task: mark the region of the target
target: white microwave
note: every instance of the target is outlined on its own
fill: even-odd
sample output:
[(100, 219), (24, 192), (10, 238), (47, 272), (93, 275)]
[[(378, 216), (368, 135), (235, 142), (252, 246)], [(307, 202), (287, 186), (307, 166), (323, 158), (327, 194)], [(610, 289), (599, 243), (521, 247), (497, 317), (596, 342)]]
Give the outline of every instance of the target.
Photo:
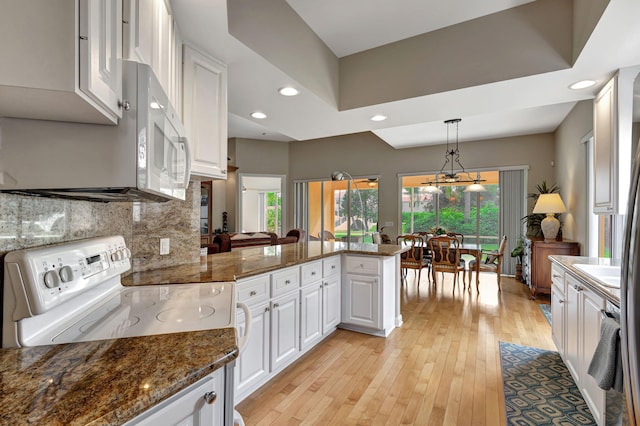
[(123, 60), (123, 117), (116, 126), (5, 118), (0, 119), (0, 191), (22, 194), (99, 201), (166, 201), (172, 199), (184, 200), (190, 177), (190, 152), (183, 125), (157, 79), (148, 65)]

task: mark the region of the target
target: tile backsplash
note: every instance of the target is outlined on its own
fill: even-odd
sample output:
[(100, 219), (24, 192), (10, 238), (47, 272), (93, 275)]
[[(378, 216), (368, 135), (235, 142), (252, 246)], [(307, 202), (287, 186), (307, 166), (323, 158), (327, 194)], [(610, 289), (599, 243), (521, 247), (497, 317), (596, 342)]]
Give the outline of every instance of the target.
[[(164, 203), (119, 202), (107, 203), (67, 200), (30, 196), (23, 196), (0, 193), (0, 257), (10, 251), (92, 237), (110, 235), (122, 235), (132, 252), (134, 272), (199, 261), (200, 236), (199, 231), (199, 183), (190, 184), (186, 201), (171, 201)], [(159, 238), (170, 238), (170, 255), (159, 256)]]

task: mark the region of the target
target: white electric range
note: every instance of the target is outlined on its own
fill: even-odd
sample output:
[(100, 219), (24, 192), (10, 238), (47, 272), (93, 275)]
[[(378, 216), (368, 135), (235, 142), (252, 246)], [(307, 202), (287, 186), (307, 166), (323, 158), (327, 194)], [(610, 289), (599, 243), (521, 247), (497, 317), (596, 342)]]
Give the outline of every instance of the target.
[(236, 300), (234, 282), (223, 282), (125, 287), (121, 285), (121, 274), (131, 269), (131, 254), (121, 236), (110, 236), (83, 240), (8, 253), (5, 258), (2, 347), (34, 346), (140, 336), (231, 327), (236, 325)]

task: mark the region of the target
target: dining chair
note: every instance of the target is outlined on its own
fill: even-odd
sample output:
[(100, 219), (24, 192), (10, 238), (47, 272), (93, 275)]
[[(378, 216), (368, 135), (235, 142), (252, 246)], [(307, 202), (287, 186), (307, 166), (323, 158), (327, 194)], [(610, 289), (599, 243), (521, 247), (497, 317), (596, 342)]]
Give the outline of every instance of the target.
[[(463, 286), (466, 287), (466, 276), (465, 271), (469, 270), (470, 266), (469, 265), (469, 261), (474, 257), (469, 255), (461, 255), (460, 262), (462, 267), (464, 268), (462, 272), (463, 280)], [(461, 246), (464, 244), (464, 235), (461, 233), (451, 232), (447, 232), (446, 235), (457, 238)], [(471, 281), (469, 281), (469, 285), (471, 285)]]
[(335, 238), (334, 234), (329, 231), (325, 230), (318, 234), (318, 236), (321, 241), (335, 241), (336, 238)]
[[(507, 237), (505, 234), (501, 240), (498, 250), (487, 252), (482, 252), (485, 257), (484, 262), (480, 262), (479, 267), (479, 272), (492, 272), (497, 274), (497, 281), (498, 291), (501, 291), (500, 280), (501, 282), (501, 266), (504, 255), (505, 248), (506, 248)], [(469, 262), (469, 281), (471, 284), (472, 273), (476, 267), (476, 261), (475, 259)]]
[(429, 239), (429, 246), (432, 256), (431, 266), (433, 282), (436, 283), (437, 272), (445, 273), (446, 272), (454, 274), (454, 290), (457, 283), (459, 271), (464, 273), (464, 264), (460, 264), (460, 241), (454, 236), (442, 235), (440, 236), (435, 236)]
[(420, 285), (421, 272), (423, 268), (428, 267), (428, 263), (423, 259), (423, 243), (421, 237), (414, 235), (401, 235), (396, 238), (396, 244), (405, 247), (409, 247), (409, 250), (402, 253), (400, 257), (401, 259), (401, 270), (403, 279), (406, 279), (407, 269), (413, 269), (418, 271), (418, 278), (417, 285)]

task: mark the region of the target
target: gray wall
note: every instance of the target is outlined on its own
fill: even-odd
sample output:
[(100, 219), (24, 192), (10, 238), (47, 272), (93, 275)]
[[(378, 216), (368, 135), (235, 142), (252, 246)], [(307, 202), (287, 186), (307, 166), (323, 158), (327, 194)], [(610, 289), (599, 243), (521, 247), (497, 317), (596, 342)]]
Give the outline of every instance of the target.
[(593, 128), (593, 101), (579, 101), (556, 131), (555, 136), (556, 141), (555, 154), (556, 161), (555, 172), (555, 181), (560, 187), (560, 194), (569, 212), (561, 215), (563, 238), (580, 242), (581, 254), (588, 253), (585, 246), (588, 242), (588, 218), (589, 212), (587, 186), (588, 181), (587, 148), (581, 141)]
[[(391, 147), (372, 133), (359, 133), (337, 137), (300, 142), (290, 143), (290, 168), (289, 181), (300, 179), (327, 179), (333, 170), (345, 170), (355, 177), (374, 175), (380, 176), (379, 187), (379, 223), (392, 221), (395, 229), (389, 230), (389, 234), (394, 236), (398, 229), (399, 213), (399, 173), (439, 172), (444, 160), (444, 145), (397, 150)], [(554, 181), (554, 170), (551, 164), (554, 159), (554, 134), (542, 134), (473, 142), (460, 144), (461, 161), (465, 168), (507, 167), (529, 165), (528, 178), (528, 186), (530, 193), (541, 180)], [(288, 221), (291, 228), (293, 208), (289, 202)], [(287, 196), (292, 197), (291, 187)]]

